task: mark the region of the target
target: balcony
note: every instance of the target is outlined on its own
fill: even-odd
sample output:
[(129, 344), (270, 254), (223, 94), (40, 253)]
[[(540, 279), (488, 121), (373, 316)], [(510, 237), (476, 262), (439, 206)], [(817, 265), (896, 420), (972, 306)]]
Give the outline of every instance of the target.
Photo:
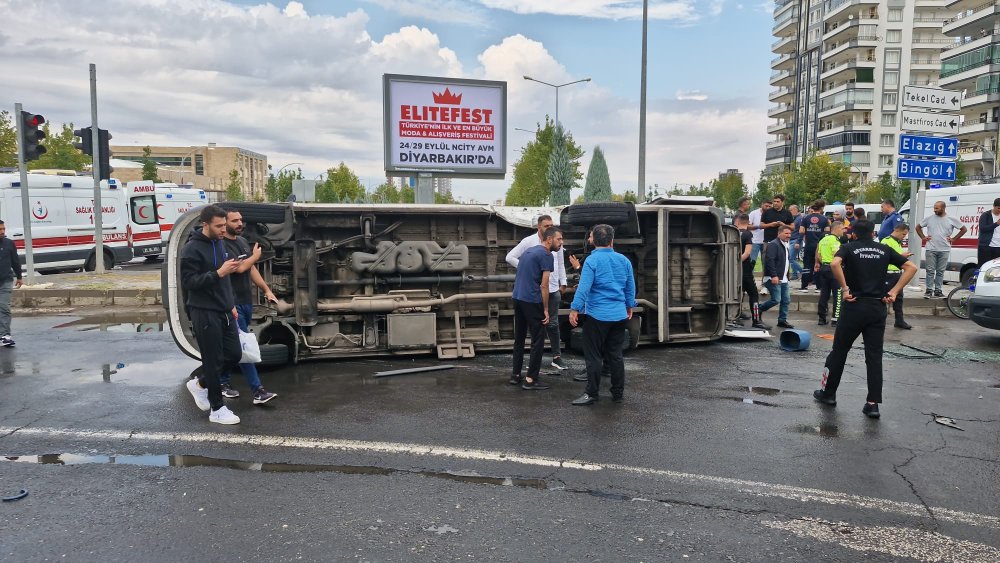
[(791, 141), (789, 138), (777, 139), (779, 140), (770, 141), (765, 145), (769, 149), (782, 146), (790, 145)]
[(955, 39), (948, 37), (914, 37), (911, 43), (911, 49), (929, 49), (939, 51), (952, 47), (955, 43)]
[(845, 11), (849, 8), (855, 6), (862, 6), (866, 5), (871, 6), (878, 6), (881, 2), (878, 0), (827, 0), (824, 12), (825, 12), (825, 18), (830, 19)]
[(775, 7), (773, 11), (773, 16), (777, 19), (781, 13), (793, 6), (797, 6), (797, 0), (777, 0), (775, 3)]
[(794, 33), (797, 29), (799, 21), (799, 9), (796, 7), (791, 10), (784, 13), (777, 17), (772, 29), (772, 36), (781, 37)]
[(828, 46), (828, 50), (822, 56), (823, 60), (827, 60), (834, 59), (854, 49), (874, 49), (879, 46), (879, 38), (876, 36), (869, 36), (858, 36), (857, 38), (832, 46)]
[(780, 121), (776, 123), (771, 125), (767, 129), (767, 133), (772, 134), (778, 134), (787, 131), (791, 131), (792, 127), (792, 123), (785, 121)]
[(849, 84), (845, 87), (839, 87), (826, 93), (820, 100), (818, 111), (818, 117), (822, 119), (828, 118), (844, 112), (869, 111), (873, 110), (874, 91), (869, 84), (862, 88), (854, 84)]
[(910, 71), (926, 71), (939, 73), (941, 68), (940, 60), (933, 58), (912, 58), (910, 62)]
[(988, 117), (984, 116), (972, 122), (966, 121), (959, 126), (959, 135), (964, 138), (970, 138), (978, 141), (982, 141), (987, 137), (996, 137), (996, 133), (1000, 128), (1000, 124)]
[(793, 148), (790, 140), (783, 140), (775, 144), (769, 143), (766, 152), (765, 158), (767, 162), (783, 159), (791, 158), (793, 153)]
[(794, 98), (794, 96), (791, 88), (784, 87), (778, 88), (770, 92), (768, 100), (775, 103), (790, 103)]
[[(821, 80), (834, 80), (838, 78), (842, 78), (841, 73), (852, 73), (860, 68), (867, 68), (874, 69), (876, 64), (875, 57), (863, 56), (865, 57), (857, 57), (853, 59), (844, 60), (834, 64), (828, 65), (821, 75)], [(848, 76), (853, 78), (853, 74)]]
[(991, 88), (971, 93), (961, 101), (961, 107), (964, 113), (967, 110), (971, 110), (980, 106), (997, 106), (1000, 101), (1000, 89), (996, 88)]
[(769, 82), (772, 86), (779, 87), (791, 87), (794, 83), (794, 74), (789, 71), (781, 71), (772, 73)]
[(798, 43), (798, 36), (788, 36), (786, 37), (780, 38), (772, 44), (771, 51), (778, 54), (789, 53), (795, 53)]
[(969, 51), (972, 51), (993, 43), (1000, 43), (1000, 35), (993, 34), (980, 37), (955, 38), (956, 42), (943, 48), (940, 54), (940, 59), (949, 59)]
[(947, 35), (973, 35), (981, 29), (993, 29), (1000, 8), (998, 0), (991, 0), (970, 8), (957, 14), (953, 17), (945, 20), (941, 31)]
[(821, 130), (817, 133), (818, 137), (825, 137), (842, 133), (855, 132), (870, 132), (872, 128), (870, 120), (866, 122), (859, 118), (854, 118), (857, 120), (851, 122)]
[(776, 71), (779, 70), (794, 70), (796, 58), (795, 53), (788, 53), (786, 54), (782, 54), (771, 60), (771, 69)]
[(788, 104), (778, 104), (778, 105), (769, 109), (768, 113), (768, 117), (773, 118), (781, 118), (791, 114), (793, 110), (792, 106)]
[(913, 26), (916, 28), (920, 28), (941, 29), (944, 18), (931, 15), (916, 15), (913, 20)]
[(979, 143), (973, 143), (964, 145), (960, 142), (958, 150), (958, 155), (962, 163), (967, 164), (983, 163), (990, 162), (990, 169), (992, 169), (992, 164), (996, 157), (995, 153)]
[(877, 25), (878, 19), (860, 18), (855, 18), (842, 23), (836, 24), (832, 28), (825, 32), (822, 38), (824, 42), (829, 42), (836, 39), (838, 43), (844, 41), (857, 37), (859, 25)]

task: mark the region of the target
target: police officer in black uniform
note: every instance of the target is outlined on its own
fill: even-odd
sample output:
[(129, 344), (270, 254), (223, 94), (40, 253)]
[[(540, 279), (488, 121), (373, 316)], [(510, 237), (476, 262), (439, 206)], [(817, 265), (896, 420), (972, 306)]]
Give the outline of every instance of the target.
[[(863, 336), (867, 370), (867, 401), (862, 412), (870, 418), (880, 418), (878, 405), (882, 400), (883, 375), (882, 370), (883, 342), (887, 315), (886, 305), (892, 303), (917, 271), (917, 267), (891, 248), (872, 239), (874, 226), (870, 221), (860, 220), (854, 223), (853, 230), (857, 240), (841, 247), (830, 266), (834, 276), (843, 289), (843, 312), (835, 333), (833, 348), (826, 360), (821, 389), (814, 392), (814, 399), (830, 406), (836, 406), (836, 393), (840, 383), (848, 354), (858, 336)], [(891, 264), (903, 269), (896, 284), (886, 291), (887, 268)]]

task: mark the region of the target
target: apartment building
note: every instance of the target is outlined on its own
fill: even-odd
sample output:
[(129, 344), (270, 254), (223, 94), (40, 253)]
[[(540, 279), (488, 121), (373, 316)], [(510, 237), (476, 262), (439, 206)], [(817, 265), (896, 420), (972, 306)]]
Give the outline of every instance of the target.
[(904, 84), (937, 85), (939, 78), (941, 50), (955, 41), (942, 34), (942, 23), (951, 12), (944, 7), (951, 0), (776, 0), (774, 11), (774, 36), (770, 101), (776, 103), (767, 114), (776, 121), (767, 129), (775, 137), (767, 144), (765, 165), (768, 172), (785, 168), (817, 149), (851, 166), (852, 174), (863, 181), (887, 171), (894, 173), (895, 156), (899, 132), (900, 95)]
[(1000, 8), (997, 1), (971, 0), (947, 0), (945, 9), (947, 15), (942, 29), (943, 33), (952, 38), (953, 44), (941, 53), (940, 85), (944, 88), (962, 92), (961, 108), (962, 120), (959, 129), (959, 151), (962, 165), (969, 181), (984, 181), (997, 177), (998, 118), (1000, 114)]
[[(249, 201), (263, 200), (268, 175), (266, 155), (237, 147), (218, 147), (214, 142), (203, 146), (172, 147), (164, 146), (151, 146), (150, 159), (156, 163), (160, 179), (193, 186), (208, 192), (212, 201), (222, 200), (232, 170), (237, 170), (242, 186), (244, 198)], [(110, 146), (113, 158), (139, 163), (143, 161), (143, 151), (145, 146)], [(127, 169), (115, 170), (115, 177), (123, 181), (141, 180), (141, 169)]]

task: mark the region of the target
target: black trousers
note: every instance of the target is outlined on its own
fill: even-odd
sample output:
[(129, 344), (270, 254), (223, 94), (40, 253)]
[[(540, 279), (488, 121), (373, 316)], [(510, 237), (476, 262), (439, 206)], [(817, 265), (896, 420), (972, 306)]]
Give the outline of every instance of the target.
[[(815, 278), (816, 284), (820, 290), (818, 305), (818, 316), (822, 319), (826, 319), (829, 307), (829, 302), (831, 297), (840, 286), (832, 273), (831, 265), (822, 265), (819, 272), (815, 272)], [(838, 304), (835, 301), (835, 310)], [(833, 298), (836, 299), (836, 294)]]
[(602, 372), (606, 370), (610, 372), (611, 382), (611, 395), (617, 397), (623, 394), (625, 379), (623, 353), (623, 349), (627, 335), (627, 320), (604, 322), (588, 316), (583, 325), (584, 350), (588, 379), (585, 393), (594, 397), (598, 396)]
[[(901, 290), (892, 304), (895, 320), (898, 323), (903, 322), (904, 318), (903, 311), (903, 292)], [(901, 272), (890, 272), (886, 278), (886, 292), (893, 288), (899, 280), (901, 276)]]
[(986, 262), (996, 258), (1000, 257), (1000, 247), (993, 247), (986, 245), (977, 245), (977, 261), (979, 266), (981, 266)]
[(751, 307), (758, 303), (759, 298), (757, 285), (752, 271), (748, 272), (744, 269), (742, 277), (742, 284), (743, 292), (747, 295), (748, 303)]
[(801, 278), (801, 288), (804, 289), (814, 282), (815, 275), (813, 270), (816, 259), (815, 253), (816, 255), (817, 246), (805, 245), (803, 252), (803, 264), (807, 266), (803, 270)]
[(526, 376), (535, 379), (539, 375), (544, 348), (545, 326), (542, 322), (544, 318), (544, 311), (542, 303), (534, 303), (513, 299), (515, 316), (514, 317), (514, 340), (512, 370), (513, 376), (520, 376), (522, 371), (526, 337), (530, 332), (531, 344), (529, 362)]
[(887, 309), (884, 303), (879, 299), (860, 298), (854, 302), (844, 302), (843, 313), (839, 321), (834, 338), (833, 348), (826, 359), (823, 387), (828, 395), (835, 395), (841, 381), (848, 353), (859, 336), (863, 336), (867, 370), (868, 402), (882, 403), (883, 378), (882, 366), (884, 335), (886, 325)]
[(203, 372), (199, 382), (208, 390), (208, 396), (212, 410), (217, 410), (223, 406), (220, 378), (221, 374), (226, 373), (237, 366), (243, 354), (235, 326), (235, 320), (230, 312), (222, 312), (190, 307), (188, 313), (193, 325), (193, 329), (202, 359)]

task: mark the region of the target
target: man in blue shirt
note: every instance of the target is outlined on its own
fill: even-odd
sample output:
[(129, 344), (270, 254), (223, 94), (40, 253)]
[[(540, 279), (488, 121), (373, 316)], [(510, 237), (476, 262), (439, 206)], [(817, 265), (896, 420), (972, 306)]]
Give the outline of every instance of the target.
[(588, 379), (585, 393), (571, 404), (578, 406), (591, 405), (597, 401), (602, 370), (607, 366), (611, 374), (611, 392), (613, 401), (622, 402), (625, 376), (622, 351), (627, 334), (626, 325), (636, 304), (635, 297), (635, 283), (632, 265), (629, 259), (611, 249), (615, 230), (609, 225), (602, 224), (592, 228), (594, 250), (583, 264), (580, 281), (572, 303), (569, 320), (572, 326), (578, 326), (580, 311), (586, 311), (587, 317), (583, 327), (584, 349)]
[[(512, 373), (509, 383), (513, 385), (519, 385), (526, 390), (544, 390), (550, 387), (542, 382), (538, 378), (544, 349), (545, 326), (549, 324), (549, 278), (554, 269), (553, 253), (561, 250), (563, 237), (561, 230), (556, 227), (549, 227), (542, 235), (541, 244), (527, 249), (521, 255), (518, 262), (512, 295), (514, 307), (514, 339)], [(521, 376), (525, 346), (525, 339), (530, 330), (531, 344), (528, 368), (525, 377)]]
[(890, 236), (893, 232), (900, 224), (904, 223), (904, 219), (896, 209), (894, 202), (889, 199), (885, 199), (881, 205), (881, 210), (883, 214), (883, 219), (878, 232), (878, 240), (880, 241)]

